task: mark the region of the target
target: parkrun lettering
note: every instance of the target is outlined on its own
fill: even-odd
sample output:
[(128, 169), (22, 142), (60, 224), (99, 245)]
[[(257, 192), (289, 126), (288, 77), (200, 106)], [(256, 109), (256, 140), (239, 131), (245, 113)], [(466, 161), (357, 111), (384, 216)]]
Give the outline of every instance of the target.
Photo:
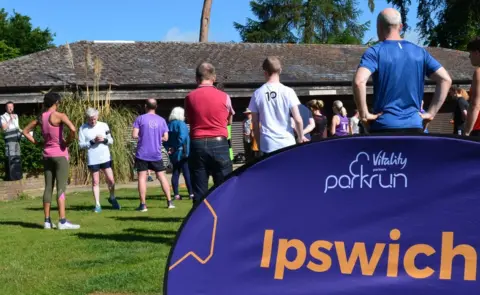
[(347, 174), (338, 176), (336, 175), (329, 175), (325, 180), (325, 186), (324, 193), (335, 188), (345, 189), (362, 188), (366, 187), (371, 188), (375, 187), (388, 188), (395, 188), (399, 185), (403, 184), (406, 189), (408, 186), (408, 181), (407, 176), (403, 173), (388, 173), (388, 169), (396, 168), (400, 170), (404, 170), (407, 164), (407, 158), (402, 157), (402, 153), (392, 153), (388, 154), (383, 151), (382, 151), (371, 156), (365, 152), (358, 153), (355, 160), (350, 163), (349, 168), (349, 175)]
[[(416, 279), (426, 279), (435, 275), (442, 280), (452, 280), (453, 259), (462, 257), (464, 262), (463, 281), (477, 281), (477, 251), (472, 246), (464, 244), (454, 246), (454, 232), (442, 232), (441, 249), (436, 249), (428, 244), (418, 244), (410, 246), (405, 252), (402, 263), (400, 256), (400, 244), (396, 243), (376, 243), (370, 257), (367, 252), (365, 242), (355, 242), (351, 251), (347, 253), (345, 242), (339, 241), (332, 242), (323, 240), (314, 241), (308, 248), (303, 241), (296, 239), (278, 239), (278, 246), (274, 269), (274, 279), (283, 280), (285, 276), (285, 271), (296, 271), (304, 267), (313, 272), (322, 273), (331, 271), (332, 265), (338, 263), (341, 274), (351, 275), (354, 269), (359, 267), (363, 276), (384, 275), (391, 278), (398, 277), (399, 269), (402, 265), (407, 275)], [(269, 269), (271, 265), (272, 255), (274, 247), (274, 230), (265, 230), (263, 249), (260, 267)], [(422, 264), (423, 268), (419, 268), (415, 260), (420, 255), (431, 257), (429, 267)], [(388, 257), (386, 273), (379, 274), (376, 270), (380, 260), (384, 257)], [(390, 239), (395, 242), (401, 238), (401, 232), (397, 229), (392, 229), (390, 233)], [(440, 260), (439, 268), (435, 269), (433, 265), (439, 265), (433, 262), (436, 258)], [(295, 256), (289, 255), (291, 259), (287, 259), (287, 252), (294, 250)]]

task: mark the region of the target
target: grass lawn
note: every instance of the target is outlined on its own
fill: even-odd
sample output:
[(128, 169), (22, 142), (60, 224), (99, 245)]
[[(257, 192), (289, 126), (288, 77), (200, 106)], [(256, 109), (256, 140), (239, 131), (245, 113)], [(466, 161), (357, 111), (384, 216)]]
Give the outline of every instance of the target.
[[(144, 213), (133, 211), (139, 204), (137, 190), (117, 190), (117, 197), (122, 207), (120, 211), (111, 210), (106, 198), (107, 194), (102, 191), (102, 201), (103, 211), (99, 215), (93, 212), (93, 198), (90, 192), (67, 194), (67, 219), (81, 225), (81, 229), (65, 231), (43, 229), (43, 212), (41, 198), (0, 203), (0, 294), (10, 295), (23, 294), (63, 294), (67, 295), (86, 294), (162, 294), (164, 269), (169, 251), (181, 222), (191, 208), (190, 200), (175, 201), (176, 209), (166, 209), (166, 201), (159, 189), (149, 189), (147, 200), (148, 212)], [(58, 211), (52, 211), (52, 222), (58, 223)]]

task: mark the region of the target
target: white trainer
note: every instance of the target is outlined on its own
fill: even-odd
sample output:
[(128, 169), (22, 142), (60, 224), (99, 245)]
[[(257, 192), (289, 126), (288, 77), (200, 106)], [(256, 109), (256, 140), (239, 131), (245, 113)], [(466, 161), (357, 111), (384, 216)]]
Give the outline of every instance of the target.
[(67, 221), (63, 224), (59, 222), (58, 224), (58, 228), (59, 230), (78, 229), (80, 228), (80, 225), (73, 224), (68, 221)]
[(45, 222), (44, 225), (44, 229), (55, 229), (56, 227), (56, 225), (54, 223), (50, 222)]

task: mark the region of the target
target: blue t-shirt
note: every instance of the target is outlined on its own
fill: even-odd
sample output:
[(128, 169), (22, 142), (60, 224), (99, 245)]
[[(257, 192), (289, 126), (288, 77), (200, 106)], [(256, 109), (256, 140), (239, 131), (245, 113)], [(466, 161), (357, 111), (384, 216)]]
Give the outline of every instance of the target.
[[(309, 120), (314, 117), (310, 109), (304, 105), (302, 104), (301, 104), (297, 107), (299, 108), (299, 112), (302, 118), (303, 124), (303, 128), (305, 129), (309, 124)], [(311, 135), (309, 134), (304, 134), (305, 138), (309, 139), (309, 140), (311, 139)]]
[(400, 41), (387, 40), (367, 49), (362, 58), (359, 67), (364, 67), (371, 71), (374, 84), (374, 103), (373, 107), (374, 113), (384, 112), (376, 121), (371, 124), (371, 130), (386, 129), (413, 128), (422, 128), (422, 120), (419, 115), (422, 99), (423, 101), (425, 76), (429, 76), (442, 67), (441, 64), (430, 55), (427, 50), (412, 43), (404, 40)]

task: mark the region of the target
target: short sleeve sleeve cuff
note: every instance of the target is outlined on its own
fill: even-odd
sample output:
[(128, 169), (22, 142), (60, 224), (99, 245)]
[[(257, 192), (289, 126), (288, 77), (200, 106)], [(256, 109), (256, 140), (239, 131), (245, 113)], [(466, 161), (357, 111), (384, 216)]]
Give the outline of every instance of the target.
[(291, 106), (289, 107), (292, 107), (300, 105), (301, 103), (298, 97), (293, 89), (290, 89), (290, 91), (289, 95)]
[(137, 130), (140, 126), (139, 125), (139, 118), (138, 118), (134, 121), (133, 126), (133, 128), (137, 128)]
[(378, 67), (378, 56), (376, 51), (374, 47), (369, 47), (365, 52), (362, 57), (359, 65), (358, 68), (362, 67), (368, 69), (371, 73), (375, 73), (377, 71)]
[(250, 100), (248, 107), (248, 109), (252, 112), (253, 112), (257, 113), (258, 111), (256, 105), (256, 98), (255, 100), (256, 94), (254, 93)]
[(431, 75), (440, 69), (443, 66), (425, 49), (424, 48), (425, 55), (425, 59), (426, 75), (429, 76)]

